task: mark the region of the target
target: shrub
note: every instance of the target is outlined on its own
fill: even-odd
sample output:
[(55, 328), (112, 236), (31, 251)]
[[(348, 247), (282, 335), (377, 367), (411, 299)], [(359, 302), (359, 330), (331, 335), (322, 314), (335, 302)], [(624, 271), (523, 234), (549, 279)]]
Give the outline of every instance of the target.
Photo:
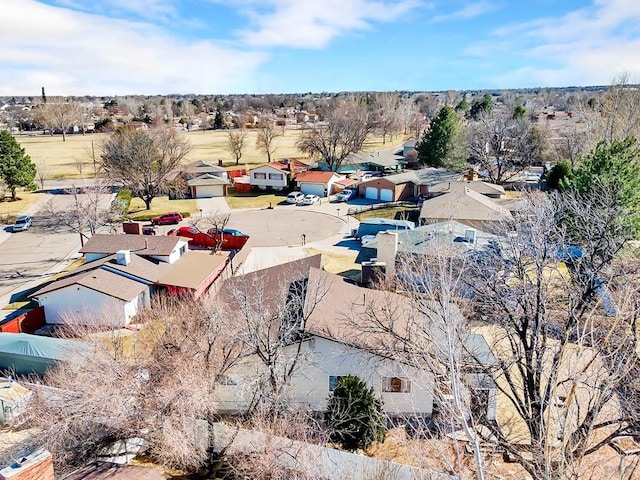
[(333, 443), (341, 444), (343, 448), (351, 450), (368, 448), (373, 442), (383, 440), (386, 431), (382, 400), (376, 396), (372, 388), (357, 376), (347, 375), (349, 376), (340, 377), (329, 400), (325, 417), (325, 423), (329, 433), (329, 437)]

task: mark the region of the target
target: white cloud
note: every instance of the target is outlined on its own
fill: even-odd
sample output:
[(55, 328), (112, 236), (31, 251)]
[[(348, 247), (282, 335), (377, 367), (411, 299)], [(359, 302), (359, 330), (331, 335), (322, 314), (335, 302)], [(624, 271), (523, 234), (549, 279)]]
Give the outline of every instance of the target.
[(264, 54), (235, 49), (208, 41), (190, 41), (179, 38), (161, 28), (145, 22), (135, 22), (79, 12), (45, 5), (32, 0), (20, 0), (3, 5), (0, 33), (0, 95), (37, 95), (43, 85), (50, 95), (123, 94), (246, 92), (258, 90), (251, 80), (259, 67), (267, 58)]
[(494, 10), (498, 8), (498, 6), (490, 2), (484, 1), (471, 3), (458, 10), (448, 14), (434, 16), (431, 21), (434, 23), (453, 20), (464, 20), (477, 17)]
[(299, 48), (324, 48), (336, 37), (370, 29), (373, 22), (393, 22), (421, 4), (418, 0), (383, 1), (367, 0), (271, 0), (258, 1), (238, 0), (234, 3), (243, 7), (243, 12), (250, 20), (251, 26), (238, 32), (243, 41), (252, 46), (263, 47), (281, 46)]
[(567, 13), (557, 18), (540, 18), (498, 29), (494, 32), (495, 42), (488, 41), (482, 44), (470, 45), (467, 49), (468, 54), (511, 58), (529, 66), (501, 73), (492, 78), (501, 86), (527, 86), (580, 85), (609, 84), (613, 77), (623, 72), (629, 72), (632, 78), (640, 79), (640, 3), (635, 0), (596, 0), (590, 5)]

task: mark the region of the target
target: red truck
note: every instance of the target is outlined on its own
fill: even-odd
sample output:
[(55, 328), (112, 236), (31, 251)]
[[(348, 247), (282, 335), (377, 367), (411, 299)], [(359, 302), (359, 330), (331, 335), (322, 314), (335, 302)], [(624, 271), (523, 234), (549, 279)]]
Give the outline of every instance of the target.
[(192, 226), (185, 226), (179, 228), (170, 234), (188, 238), (191, 245), (209, 248), (217, 248), (219, 244), (221, 250), (239, 250), (245, 245), (249, 238), (249, 236), (235, 229), (226, 229), (212, 228), (204, 232)]

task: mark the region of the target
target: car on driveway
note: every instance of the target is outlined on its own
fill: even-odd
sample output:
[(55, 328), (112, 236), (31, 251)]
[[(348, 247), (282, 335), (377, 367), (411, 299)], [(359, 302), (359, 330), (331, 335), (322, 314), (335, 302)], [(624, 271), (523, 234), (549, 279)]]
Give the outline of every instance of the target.
[(12, 231), (15, 232), (28, 230), (28, 229), (32, 224), (32, 217), (25, 215), (23, 215), (18, 217), (12, 227)]
[(183, 219), (182, 215), (178, 212), (168, 212), (157, 217), (153, 217), (150, 222), (154, 225), (165, 225), (176, 224), (180, 223)]
[(188, 238), (190, 245), (208, 248), (219, 248), (223, 250), (237, 250), (242, 248), (248, 240), (249, 236), (235, 229), (228, 229), (212, 228), (205, 232), (193, 226), (185, 226), (179, 228), (169, 234)]
[(336, 200), (336, 201), (341, 202), (346, 202), (357, 197), (358, 193), (358, 189), (345, 189), (337, 195)]
[(304, 194), (298, 191), (296, 191), (288, 194), (286, 201), (287, 203), (292, 204), (297, 204), (303, 201), (304, 197), (305, 197)]
[(318, 202), (319, 200), (319, 196), (317, 195), (312, 194), (308, 194), (304, 196), (302, 203), (306, 205), (312, 205)]

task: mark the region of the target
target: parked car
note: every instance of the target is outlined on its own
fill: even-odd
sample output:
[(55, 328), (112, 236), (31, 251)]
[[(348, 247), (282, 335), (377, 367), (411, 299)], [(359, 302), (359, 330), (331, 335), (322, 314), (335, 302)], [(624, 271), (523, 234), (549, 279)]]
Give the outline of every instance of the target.
[(156, 235), (156, 231), (155, 226), (151, 225), (146, 225), (142, 227), (142, 234), (145, 235)]
[(237, 250), (242, 248), (248, 240), (249, 236), (235, 229), (226, 229), (212, 228), (204, 232), (193, 226), (183, 226), (170, 234), (188, 238), (190, 245), (209, 248), (217, 248), (219, 244), (221, 250)]
[(12, 231), (14, 232), (23, 231), (27, 230), (32, 224), (32, 220), (31, 216), (23, 215), (18, 217), (12, 227)]
[(151, 218), (151, 223), (154, 225), (163, 225), (176, 224), (180, 223), (183, 219), (182, 215), (178, 212), (168, 212), (157, 217)]
[(317, 203), (319, 200), (319, 196), (317, 195), (312, 194), (308, 194), (304, 196), (302, 203), (306, 205), (311, 205)]
[(296, 191), (288, 194), (286, 201), (287, 203), (292, 204), (296, 204), (302, 202), (304, 198), (304, 194), (298, 191)]
[(345, 189), (337, 195), (336, 200), (339, 202), (346, 202), (357, 197), (358, 193), (358, 189)]

